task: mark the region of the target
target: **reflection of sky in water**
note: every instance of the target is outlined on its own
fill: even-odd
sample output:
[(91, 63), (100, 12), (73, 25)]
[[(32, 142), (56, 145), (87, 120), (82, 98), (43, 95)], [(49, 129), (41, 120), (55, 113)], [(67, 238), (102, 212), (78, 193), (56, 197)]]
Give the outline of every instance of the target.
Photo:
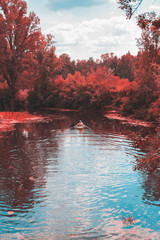
[[(90, 129), (84, 129), (81, 135), (76, 129), (60, 130), (55, 130), (52, 124), (48, 126), (48, 132), (40, 125), (34, 128), (33, 132), (29, 129), (22, 129), (20, 142), (10, 143), (9, 149), (3, 149), (3, 155), (8, 161), (4, 164), (1, 163), (1, 185), (8, 176), (8, 172), (10, 170), (12, 181), (6, 180), (14, 186), (7, 185), (1, 186), (1, 190), (5, 189), (6, 197), (1, 191), (0, 198), (0, 233), (9, 239), (13, 236), (20, 239), (24, 236), (28, 236), (34, 239), (67, 239), (84, 239), (88, 237), (109, 237), (113, 239), (127, 238), (132, 239), (148, 237), (152, 239), (158, 239), (160, 224), (160, 208), (153, 203), (147, 205), (144, 200), (145, 192), (145, 187), (143, 186), (147, 177), (143, 174), (133, 170), (133, 161), (135, 161), (135, 156), (142, 153), (132, 147), (132, 142), (122, 135), (105, 131), (98, 134)], [(132, 215), (135, 219), (134, 225), (128, 226), (123, 223), (123, 217), (127, 218)], [(8, 165), (12, 165), (13, 169), (18, 166), (20, 172), (14, 174), (12, 169), (8, 170)], [(12, 209), (15, 214), (9, 216), (7, 212)], [(21, 182), (22, 191), (16, 190)]]

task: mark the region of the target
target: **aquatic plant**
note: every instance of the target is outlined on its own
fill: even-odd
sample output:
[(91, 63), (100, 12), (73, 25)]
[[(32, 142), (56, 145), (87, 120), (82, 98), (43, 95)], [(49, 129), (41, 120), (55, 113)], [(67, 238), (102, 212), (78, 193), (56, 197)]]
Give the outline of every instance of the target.
[(131, 216), (130, 216), (126, 218), (124, 216), (123, 219), (123, 223), (127, 225), (131, 225), (134, 224), (135, 218)]

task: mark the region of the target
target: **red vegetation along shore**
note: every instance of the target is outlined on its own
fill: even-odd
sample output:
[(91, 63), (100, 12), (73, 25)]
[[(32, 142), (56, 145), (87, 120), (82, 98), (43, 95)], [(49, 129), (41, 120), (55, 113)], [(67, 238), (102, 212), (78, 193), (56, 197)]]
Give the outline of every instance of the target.
[(122, 124), (127, 124), (137, 126), (150, 127), (153, 125), (149, 122), (136, 119), (133, 119), (129, 117), (124, 117), (114, 111), (112, 111), (110, 112), (106, 114), (105, 113), (105, 117), (107, 117), (107, 118), (121, 121)]
[(17, 123), (21, 123), (33, 121), (42, 121), (44, 118), (40, 115), (34, 115), (30, 114), (27, 112), (0, 112), (0, 132), (4, 132), (14, 130), (14, 124)]

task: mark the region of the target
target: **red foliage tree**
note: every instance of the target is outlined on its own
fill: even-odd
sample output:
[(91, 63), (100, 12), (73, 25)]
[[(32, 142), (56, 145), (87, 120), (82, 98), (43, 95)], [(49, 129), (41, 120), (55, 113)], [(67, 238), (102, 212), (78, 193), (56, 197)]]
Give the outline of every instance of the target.
[(128, 19), (129, 17), (129, 20), (132, 16), (137, 10), (141, 4), (142, 4), (143, 0), (118, 0), (119, 8), (121, 8), (125, 13)]
[(62, 68), (61, 66), (60, 76), (61, 74), (63, 78), (66, 79), (68, 74), (69, 74), (69, 73), (73, 75), (75, 72), (75, 67), (76, 69), (75, 64), (75, 62), (70, 59), (69, 55), (64, 53), (65, 54), (60, 55), (59, 59), (61, 63)]
[(103, 66), (104, 66), (108, 69), (110, 68), (115, 76), (117, 75), (117, 68), (118, 60), (117, 56), (114, 56), (114, 53), (109, 53), (111, 54), (105, 53), (107, 54), (102, 54), (101, 56), (101, 60), (100, 65)]
[(80, 72), (82, 75), (86, 77), (89, 72), (90, 74), (93, 69), (95, 71), (97, 67), (98, 64), (94, 61), (94, 59), (90, 57), (88, 60), (77, 60), (76, 65), (76, 70)]
[(34, 78), (34, 90), (29, 92), (29, 104), (28, 106), (33, 104), (31, 102), (36, 100), (36, 104), (37, 106), (41, 104), (43, 106), (52, 102), (53, 98), (53, 92), (55, 87), (55, 83), (54, 82), (55, 78), (59, 73), (61, 69), (61, 65), (60, 61), (56, 55), (55, 54), (55, 49), (54, 45), (53, 36), (50, 34), (45, 37), (45, 38), (40, 48), (36, 52), (34, 58), (34, 62), (33, 69), (32, 78)]
[(101, 110), (110, 107), (114, 98), (119, 98), (126, 94), (126, 93), (131, 87), (131, 82), (127, 79), (121, 79), (117, 76), (113, 75), (111, 70), (107, 70), (106, 67), (99, 66), (96, 71), (92, 71), (88, 73), (86, 77), (79, 72), (75, 72), (74, 76), (69, 73), (66, 79), (64, 79), (59, 75), (55, 80), (55, 85), (56, 93), (59, 97), (59, 101), (63, 107), (72, 108), (84, 109)]
[(21, 75), (28, 67), (31, 63), (34, 55), (37, 50), (40, 46), (42, 41), (44, 40), (41, 31), (39, 27), (40, 22), (38, 17), (32, 11), (27, 17), (27, 5), (25, 1), (21, 0), (1, 0), (0, 3), (0, 53), (1, 51), (0, 58), (0, 72), (4, 80), (6, 80), (11, 92), (12, 99), (14, 99), (18, 88), (17, 84), (21, 77), (22, 81)]
[(143, 60), (144, 64), (143, 67), (149, 67), (150, 63), (157, 62), (159, 62), (160, 64), (160, 57), (158, 53), (159, 53), (160, 47), (160, 17), (159, 17), (153, 12), (149, 13), (146, 13), (142, 14), (137, 17), (138, 25), (141, 28), (142, 32), (141, 37), (137, 42), (139, 47), (143, 53)]
[[(156, 101), (154, 101), (152, 102), (149, 110), (148, 109), (149, 116), (151, 120), (156, 120), (160, 125), (160, 65), (156, 64), (154, 64), (155, 74), (154, 72), (155, 76), (155, 81), (157, 88), (156, 86), (155, 94), (157, 97)], [(160, 52), (159, 53), (160, 55)]]
[(133, 81), (134, 79), (135, 63), (133, 62), (135, 62), (134, 58), (135, 60), (134, 56), (131, 55), (129, 51), (127, 54), (122, 56), (118, 62), (117, 67), (117, 75), (121, 78), (126, 78), (130, 80), (128, 81)]
[(54, 44), (53, 37), (52, 35), (47, 35), (45, 43), (41, 46), (40, 50), (37, 51), (35, 57), (36, 61), (36, 68), (37, 74), (36, 79), (37, 91), (47, 90), (49, 87), (54, 85), (54, 79), (56, 75), (60, 72), (61, 68), (60, 60), (58, 58), (55, 54), (55, 47), (52, 45)]

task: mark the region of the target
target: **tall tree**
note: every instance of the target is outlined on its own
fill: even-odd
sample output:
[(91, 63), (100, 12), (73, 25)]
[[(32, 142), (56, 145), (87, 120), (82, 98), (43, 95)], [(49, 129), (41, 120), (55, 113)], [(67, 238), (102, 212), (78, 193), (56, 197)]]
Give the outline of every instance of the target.
[(62, 53), (64, 54), (60, 55), (59, 59), (60, 59), (62, 67), (60, 74), (60, 76), (61, 74), (63, 78), (66, 79), (68, 74), (71, 73), (73, 75), (75, 72), (75, 62), (73, 61), (71, 61), (70, 56), (68, 54)]
[(146, 13), (142, 14), (137, 17), (138, 25), (141, 28), (142, 32), (141, 37), (142, 38), (138, 39), (138, 46), (143, 50), (141, 51), (146, 52), (146, 54), (145, 58), (148, 57), (147, 59), (149, 63), (157, 61), (158, 53), (160, 49), (160, 17), (156, 15), (155, 11), (150, 13)]
[(114, 56), (114, 53), (105, 53), (107, 54), (102, 54), (101, 57), (102, 61), (101, 61), (100, 65), (107, 67), (108, 70), (109, 68), (112, 69), (114, 75), (116, 76), (117, 74), (117, 68), (118, 60), (117, 56)]
[(77, 71), (79, 71), (82, 75), (86, 77), (88, 73), (91, 73), (93, 69), (95, 71), (97, 67), (97, 64), (91, 56), (88, 60), (77, 60), (76, 67)]
[(12, 99), (14, 99), (17, 91), (17, 84), (21, 74), (25, 71), (33, 59), (34, 54), (40, 46), (42, 41), (44, 41), (41, 31), (39, 27), (40, 21), (38, 17), (36, 16), (34, 12), (30, 13), (27, 17), (27, 5), (25, 1), (21, 0), (0, 0), (0, 72), (4, 80), (6, 80), (11, 92)]
[(41, 46), (41, 47), (37, 52), (35, 55), (35, 60), (34, 70), (35, 84), (32, 98), (37, 96), (38, 101), (39, 99), (39, 104), (41, 104), (50, 100), (50, 96), (54, 87), (54, 80), (57, 75), (60, 71), (61, 69), (61, 65), (60, 61), (55, 54), (55, 49), (54, 44), (53, 37), (51, 34), (47, 35), (44, 42)]
[(134, 71), (135, 69), (134, 58), (135, 60), (134, 56), (131, 55), (129, 51), (127, 54), (122, 56), (118, 62), (117, 67), (117, 75), (121, 78), (126, 78), (130, 80), (128, 81), (133, 81), (134, 79)]

